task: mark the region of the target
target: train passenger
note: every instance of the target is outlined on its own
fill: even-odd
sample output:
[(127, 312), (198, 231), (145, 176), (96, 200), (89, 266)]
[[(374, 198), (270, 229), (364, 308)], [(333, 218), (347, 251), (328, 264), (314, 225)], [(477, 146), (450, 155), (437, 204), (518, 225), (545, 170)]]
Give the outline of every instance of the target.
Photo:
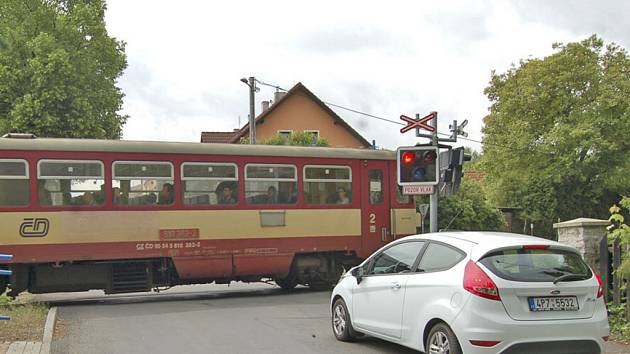
[(159, 194), (157, 204), (163, 204), (168, 205), (173, 204), (174, 200), (174, 188), (172, 184), (170, 183), (165, 183), (162, 188), (162, 189)]
[(112, 189), (113, 199), (113, 203), (116, 204), (127, 204), (126, 198), (124, 198), (124, 196), (122, 192), (119, 187), (115, 187), (113, 188)]
[(236, 198), (233, 196), (232, 187), (228, 184), (226, 184), (222, 187), (218, 202), (220, 204), (236, 204), (237, 202)]
[(274, 204), (278, 203), (277, 191), (275, 187), (274, 186), (270, 186), (267, 191), (264, 202), (268, 204)]
[(148, 194), (135, 199), (138, 199), (138, 203), (141, 205), (151, 205), (156, 204), (156, 203), (158, 200), (158, 198), (155, 193), (150, 193)]
[(82, 205), (88, 206), (92, 206), (97, 205), (97, 202), (95, 196), (93, 192), (86, 192), (82, 195), (80, 203)]
[(102, 184), (100, 187), (100, 191), (94, 193), (95, 200), (96, 204), (100, 205), (104, 204), (105, 200), (105, 184)]
[(281, 194), (282, 198), (281, 202), (289, 204), (293, 204), (297, 202), (297, 193), (295, 190), (295, 185), (292, 183), (287, 183), (287, 191)]
[(341, 187), (340, 186), (337, 190), (337, 199), (336, 204), (350, 204), (350, 200), (346, 191), (345, 188)]

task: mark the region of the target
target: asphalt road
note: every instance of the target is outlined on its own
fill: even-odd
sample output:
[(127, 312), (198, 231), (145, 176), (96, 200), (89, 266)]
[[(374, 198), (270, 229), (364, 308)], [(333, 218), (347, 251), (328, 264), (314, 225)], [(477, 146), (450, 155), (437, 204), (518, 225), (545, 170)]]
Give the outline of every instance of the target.
[(232, 353), (296, 353), (303, 354), (342, 353), (346, 354), (361, 353), (418, 353), (406, 348), (372, 338), (367, 338), (357, 343), (343, 343), (336, 340), (332, 334), (328, 311), (329, 292), (314, 292), (301, 287), (289, 294), (278, 288), (263, 284), (251, 285), (238, 284), (229, 288), (225, 285), (180, 287), (159, 294), (125, 295), (104, 296), (97, 293), (39, 295), (39, 300), (49, 301), (53, 305), (58, 306), (58, 334), (53, 341), (52, 353)]
[[(349, 354), (394, 353), (405, 354), (418, 353), (410, 349), (373, 338), (366, 338), (354, 343), (343, 343), (336, 340), (332, 334), (328, 311), (329, 292), (314, 292), (302, 287), (290, 294), (278, 288), (263, 284), (244, 284), (236, 283), (229, 287), (225, 285), (200, 285), (179, 287), (157, 294), (104, 295), (98, 291), (78, 293), (35, 295), (31, 300), (48, 302), (53, 306), (58, 306), (58, 319), (55, 337), (52, 346), (52, 353), (64, 354), (69, 353), (214, 353), (221, 354), (290, 353), (307, 354), (338, 353)], [(630, 347), (616, 343), (608, 343), (606, 354), (630, 354)]]

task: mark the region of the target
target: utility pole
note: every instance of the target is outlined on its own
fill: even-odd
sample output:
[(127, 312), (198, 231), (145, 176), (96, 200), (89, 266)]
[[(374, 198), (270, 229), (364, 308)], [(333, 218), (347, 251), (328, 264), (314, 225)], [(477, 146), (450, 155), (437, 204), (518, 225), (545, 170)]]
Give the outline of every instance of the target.
[[(438, 232), (438, 196), (439, 190), (436, 185), (433, 192), (430, 196), (430, 232)], [(435, 128), (433, 132), (431, 132), (431, 142), (433, 146), (439, 147), (439, 139), (437, 134), (438, 130), (438, 113), (433, 111), (434, 117), (430, 123), (433, 128)]]
[(255, 90), (256, 88), (255, 77), (251, 76), (253, 77), (249, 77), (250, 97), (250, 105), (249, 128), (249, 136), (250, 144), (256, 144), (256, 137), (255, 114)]
[(256, 131), (255, 120), (255, 93), (258, 89), (256, 86), (256, 80), (253, 76), (248, 78), (250, 79), (243, 78), (239, 80), (249, 86), (249, 91), (250, 95), (249, 98), (250, 102), (249, 125), (249, 144), (256, 144), (256, 134), (255, 129)]

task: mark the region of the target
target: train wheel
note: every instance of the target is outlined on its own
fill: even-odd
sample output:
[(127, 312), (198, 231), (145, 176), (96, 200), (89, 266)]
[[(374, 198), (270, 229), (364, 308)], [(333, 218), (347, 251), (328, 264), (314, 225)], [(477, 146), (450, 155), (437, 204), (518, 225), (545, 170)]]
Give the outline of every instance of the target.
[(297, 279), (294, 275), (290, 273), (287, 277), (283, 278), (278, 278), (274, 279), (274, 280), (278, 286), (279, 286), (283, 289), (289, 291), (295, 288), (298, 284)]

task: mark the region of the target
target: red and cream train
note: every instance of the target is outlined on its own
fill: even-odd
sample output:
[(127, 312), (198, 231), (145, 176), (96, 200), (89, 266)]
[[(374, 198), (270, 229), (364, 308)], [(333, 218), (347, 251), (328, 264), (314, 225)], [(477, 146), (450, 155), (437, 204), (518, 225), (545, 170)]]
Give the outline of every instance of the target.
[(63, 139), (17, 138), (0, 138), (0, 253), (14, 254), (13, 260), (1, 263), (0, 267), (13, 270), (10, 279), (0, 279), (0, 294), (8, 288), (12, 296), (24, 291), (37, 293), (102, 289), (107, 293), (137, 292), (181, 284), (240, 281), (252, 282), (271, 278), (286, 289), (302, 284), (314, 287), (327, 286), (337, 280), (343, 268), (355, 264), (389, 241), (415, 232), (415, 210), (412, 200), (399, 194), (395, 176), (396, 155), (390, 151), (307, 147)]

